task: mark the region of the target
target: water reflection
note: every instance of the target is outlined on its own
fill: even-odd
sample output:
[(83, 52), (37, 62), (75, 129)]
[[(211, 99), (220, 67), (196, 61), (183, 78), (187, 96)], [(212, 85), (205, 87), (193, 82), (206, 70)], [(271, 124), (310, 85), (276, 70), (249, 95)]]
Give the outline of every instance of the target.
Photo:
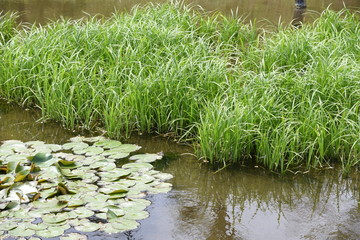
[(14, 105), (12, 105), (0, 100), (0, 141), (14, 139), (18, 139), (23, 141), (40, 140), (45, 141), (48, 143), (63, 143), (67, 140), (74, 135), (74, 133), (63, 128), (56, 123), (49, 122), (45, 124), (40, 121), (38, 121), (41, 116), (39, 112), (35, 112), (30, 110), (26, 110)]
[[(100, 14), (105, 16), (109, 16), (116, 10), (121, 12), (126, 11), (130, 11), (133, 6), (139, 4), (144, 4), (149, 2), (149, 0), (57, 0), (0, 0), (0, 11), (18, 11), (22, 13), (20, 21), (34, 23), (45, 23), (50, 19), (57, 19), (61, 16), (76, 19), (87, 16), (92, 16), (96, 14)], [(208, 11), (220, 11), (228, 15), (235, 11), (240, 16), (246, 16), (250, 19), (254, 19), (261, 20), (266, 19), (276, 24), (279, 20), (289, 23), (293, 20), (293, 10), (295, 6), (295, 2), (290, 0), (203, 0), (185, 0), (185, 2), (194, 6), (198, 5)], [(307, 10), (320, 12), (330, 5), (330, 8), (336, 10), (342, 9), (344, 5), (350, 8), (360, 8), (360, 3), (358, 0), (311, 0), (307, 1)], [(166, 2), (166, 0), (155, 0), (154, 2)]]

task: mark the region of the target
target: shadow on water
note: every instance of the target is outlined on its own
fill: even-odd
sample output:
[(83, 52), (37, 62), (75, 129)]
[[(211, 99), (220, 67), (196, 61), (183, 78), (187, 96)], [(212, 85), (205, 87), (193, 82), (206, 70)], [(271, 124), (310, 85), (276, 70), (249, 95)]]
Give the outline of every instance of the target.
[[(145, 0), (71, 0), (66, 1), (48, 0), (0, 0), (0, 11), (17, 11), (22, 13), (20, 20), (24, 22), (37, 23), (43, 24), (49, 21), (49, 19), (57, 19), (61, 16), (68, 18), (77, 19), (82, 17), (91, 16), (98, 14), (106, 16), (110, 16), (115, 10), (121, 12), (126, 11), (130, 11), (133, 6), (139, 4), (143, 5), (151, 1)], [(245, 16), (250, 20), (256, 19), (257, 21), (265, 19), (273, 23), (277, 23), (281, 21), (289, 24), (295, 18), (293, 12), (295, 5), (294, 0), (248, 0), (244, 1), (234, 0), (185, 0), (185, 3), (195, 6), (200, 6), (207, 11), (219, 11), (228, 15), (236, 13), (239, 16)], [(355, 9), (360, 7), (360, 0), (307, 0), (307, 9), (313, 11), (320, 12), (330, 5), (331, 9), (337, 10), (341, 9), (345, 6), (349, 8)], [(166, 2), (166, 0), (156, 0), (150, 2), (155, 2), (159, 3)]]
[[(88, 238), (96, 240), (109, 239), (157, 239), (161, 240), (178, 239), (207, 239), (211, 240), (226, 239), (360, 239), (360, 176), (359, 171), (354, 171), (346, 178), (341, 175), (341, 171), (335, 168), (303, 175), (292, 175), (279, 176), (259, 168), (229, 168), (215, 174), (207, 165), (199, 162), (192, 154), (192, 149), (186, 146), (182, 146), (162, 137), (146, 136), (134, 136), (128, 141), (142, 146), (141, 152), (163, 152), (166, 160), (159, 163), (156, 167), (175, 176), (170, 182), (175, 186), (170, 193), (147, 196), (153, 203), (148, 209), (150, 217), (140, 222), (141, 226), (136, 230), (114, 235), (105, 234), (101, 232), (87, 233)], [(24, 141), (33, 140), (40, 140), (56, 143), (63, 143), (69, 138), (78, 134), (64, 129), (56, 123), (45, 123), (36, 122), (39, 116), (37, 112), (24, 110), (0, 101), (0, 140), (17, 139)], [(75, 231), (71, 228), (68, 232)]]

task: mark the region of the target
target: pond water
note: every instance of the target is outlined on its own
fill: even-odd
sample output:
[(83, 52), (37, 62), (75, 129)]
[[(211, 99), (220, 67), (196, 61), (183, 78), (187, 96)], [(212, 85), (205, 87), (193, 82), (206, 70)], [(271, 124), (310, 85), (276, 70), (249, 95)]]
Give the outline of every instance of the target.
[[(62, 16), (75, 19), (90, 15), (101, 14), (105, 16), (111, 15), (115, 10), (120, 11), (129, 11), (135, 5), (148, 3), (150, 0), (58, 0), (0, 0), (0, 11), (18, 11), (22, 13), (21, 20), (25, 22), (31, 22), (44, 23), (51, 19), (56, 19)], [(231, 14), (231, 12), (237, 12), (239, 16), (246, 16), (250, 19), (262, 20), (266, 19), (276, 24), (280, 20), (288, 23), (294, 19), (302, 19), (301, 13), (315, 11), (319, 12), (330, 6), (331, 9), (338, 10), (346, 6), (352, 9), (358, 9), (360, 6), (360, 0), (307, 0), (307, 10), (294, 10), (295, 0), (186, 0), (185, 2), (196, 6), (198, 5), (208, 11), (220, 11), (226, 14)], [(156, 0), (155, 2), (164, 2), (167, 0)]]
[[(119, 234), (110, 235), (99, 232), (90, 233), (86, 234), (89, 239), (157, 239), (161, 240), (180, 239), (280, 239), (360, 239), (360, 175), (358, 171), (354, 171), (347, 177), (343, 177), (338, 169), (331, 169), (305, 174), (279, 176), (259, 168), (241, 168), (227, 169), (216, 173), (205, 164), (200, 163), (192, 154), (192, 148), (174, 143), (170, 140), (161, 137), (151, 136), (134, 136), (128, 142), (137, 144), (143, 147), (140, 152), (156, 153), (162, 151), (165, 155), (164, 160), (156, 165), (157, 169), (175, 175), (173, 179), (169, 181), (173, 184), (173, 190), (167, 194), (150, 195), (148, 199), (153, 203), (148, 209), (150, 217), (141, 221), (138, 229)], [(56, 123), (43, 123), (39, 121), (40, 114), (32, 110), (26, 110), (4, 102), (0, 102), (0, 140), (18, 139), (23, 141), (40, 140), (50, 143), (63, 143), (70, 138), (79, 134), (65, 129)]]

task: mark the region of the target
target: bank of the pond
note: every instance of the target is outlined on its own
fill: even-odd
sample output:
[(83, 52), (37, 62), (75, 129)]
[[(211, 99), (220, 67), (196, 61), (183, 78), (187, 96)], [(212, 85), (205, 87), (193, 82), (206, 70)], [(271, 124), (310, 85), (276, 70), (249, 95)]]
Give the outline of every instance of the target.
[(277, 31), (269, 33), (236, 19), (227, 18), (219, 14), (209, 17), (180, 4), (164, 4), (142, 8), (136, 8), (129, 14), (117, 14), (108, 19), (90, 19), (82, 21), (57, 21), (42, 27), (33, 27), (13, 33), (8, 23), (14, 23), (13, 18), (5, 17), (0, 27), (3, 36), (13, 36), (2, 38), (0, 70), (0, 96), (27, 105), (38, 106), (42, 109), (43, 117), (62, 121), (69, 129), (79, 125), (92, 129), (100, 124), (112, 139), (135, 130), (146, 132), (173, 133), (184, 140), (190, 140), (196, 143), (199, 155), (213, 163), (229, 163), (246, 161), (252, 159), (270, 169), (283, 171), (300, 167), (312, 168), (326, 165), (334, 161), (340, 162), (346, 170), (359, 164), (360, 155), (360, 120), (359, 111), (360, 97), (359, 86), (360, 82), (359, 47), (360, 25), (358, 15), (345, 10), (338, 13), (326, 11), (312, 24), (308, 24), (296, 29), (292, 27), (280, 27)]

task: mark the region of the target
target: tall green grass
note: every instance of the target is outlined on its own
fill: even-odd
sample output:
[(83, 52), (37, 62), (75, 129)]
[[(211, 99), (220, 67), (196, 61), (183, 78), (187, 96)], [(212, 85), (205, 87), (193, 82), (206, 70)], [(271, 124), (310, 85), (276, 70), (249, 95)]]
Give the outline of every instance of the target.
[(0, 45), (2, 45), (9, 41), (15, 34), (16, 30), (16, 25), (17, 25), (16, 21), (18, 16), (16, 13), (7, 12), (7, 13), (0, 12)]
[(90, 129), (100, 126), (104, 128), (110, 137), (118, 138), (133, 131), (166, 133), (173, 132), (179, 137), (196, 143), (199, 155), (215, 163), (229, 164), (251, 158), (270, 169), (284, 171), (298, 167), (316, 167), (339, 160), (347, 170), (359, 163), (359, 70), (359, 35), (360, 28), (358, 16), (345, 11), (338, 13), (326, 10), (315, 23), (296, 30), (291, 27), (285, 27), (266, 35), (252, 24), (244, 24), (241, 20), (217, 14), (210, 16), (198, 12), (180, 3), (135, 7), (130, 14), (115, 14), (110, 19), (60, 20), (41, 27), (35, 26), (18, 32), (1, 47), (2, 57), (0, 64), (0, 95), (26, 105), (40, 106), (44, 117), (59, 120), (69, 128), (80, 126)]

